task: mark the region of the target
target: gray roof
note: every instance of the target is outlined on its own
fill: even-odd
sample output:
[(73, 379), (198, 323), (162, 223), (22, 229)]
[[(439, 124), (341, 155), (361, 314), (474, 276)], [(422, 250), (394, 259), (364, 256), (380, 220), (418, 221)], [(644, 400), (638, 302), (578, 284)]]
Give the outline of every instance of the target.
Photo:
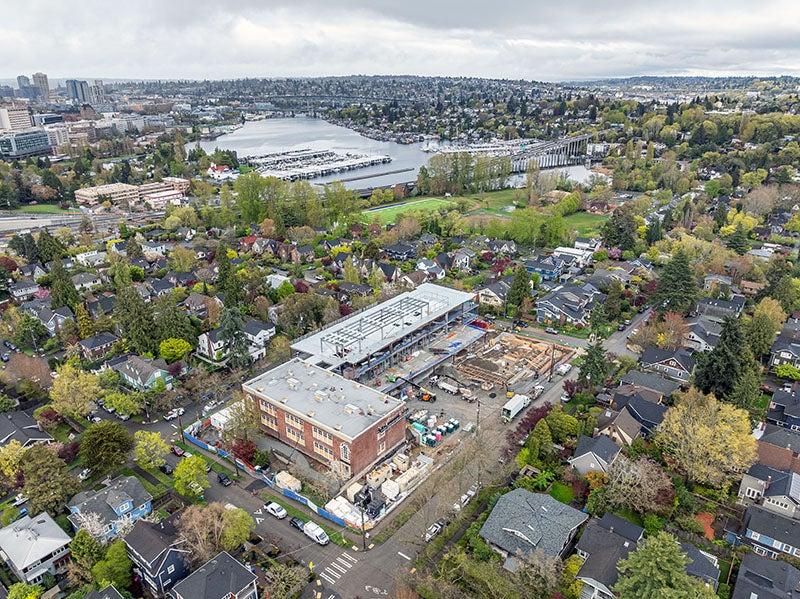
[(776, 446), (795, 451), (800, 450), (800, 431), (794, 431), (790, 429), (779, 426), (767, 424), (765, 427), (764, 432), (759, 441), (771, 444)]
[(627, 558), (628, 554), (636, 549), (637, 543), (642, 537), (644, 532), (642, 528), (614, 514), (608, 513), (599, 519), (592, 518), (581, 536), (576, 548), (588, 554), (587, 559), (581, 567), (578, 574), (578, 578), (590, 578), (610, 588), (615, 584), (618, 578), (617, 564), (621, 560)]
[(620, 449), (610, 438), (604, 435), (600, 435), (596, 437), (589, 437), (581, 434), (574, 452), (573, 457), (577, 457), (591, 452), (608, 464), (616, 457)]
[(501, 496), (480, 531), (481, 537), (512, 556), (518, 553), (527, 554), (538, 549), (550, 556), (559, 556), (568, 540), (572, 531), (586, 521), (587, 515), (544, 494), (530, 492), (524, 489), (516, 489)]
[(622, 377), (621, 382), (651, 389), (657, 391), (665, 396), (669, 396), (681, 386), (678, 383), (656, 374), (635, 370), (629, 372)]
[(86, 595), (84, 599), (123, 599), (123, 596), (117, 591), (113, 585), (110, 585), (101, 590), (94, 591)]
[(784, 561), (776, 560), (750, 553), (746, 553), (742, 560), (731, 599), (753, 599), (754, 595), (758, 599), (800, 599), (800, 570)]
[(0, 549), (15, 566), (18, 570), (22, 570), (34, 564), (70, 542), (72, 538), (44, 511), (43, 513), (33, 518), (26, 515), (0, 530)]
[(37, 442), (48, 442), (53, 440), (52, 436), (46, 432), (40, 430), (36, 421), (29, 415), (22, 411), (15, 411), (10, 413), (0, 414), (0, 446), (14, 439), (18, 441), (24, 446)]
[(82, 340), (78, 344), (87, 349), (94, 349), (108, 344), (112, 344), (117, 341), (117, 337), (113, 334), (107, 331), (103, 331)]
[(175, 545), (180, 545), (184, 541), (179, 537), (176, 525), (179, 515), (175, 514), (157, 523), (154, 523), (139, 519), (125, 537), (126, 544), (146, 561), (150, 564), (154, 563), (166, 550)]
[(655, 347), (647, 347), (640, 358), (641, 364), (646, 365), (661, 363), (670, 360), (676, 361), (685, 371), (690, 372), (694, 369), (695, 360), (691, 354), (684, 348), (679, 348), (675, 350)]
[(800, 544), (800, 522), (776, 514), (758, 506), (749, 506), (746, 512), (745, 521), (747, 529), (754, 531), (771, 538), (796, 547)]
[(403, 408), (403, 402), (372, 388), (295, 358), (244, 383), (243, 388), (246, 393), (269, 399), (283, 410), (294, 413), (305, 420), (309, 420), (335, 434), (353, 439), (388, 415)]
[(251, 572), (241, 563), (226, 552), (221, 552), (175, 586), (171, 592), (186, 599), (220, 599), (227, 597), (230, 593), (237, 594), (257, 579), (256, 575)]
[(681, 542), (681, 548), (690, 560), (686, 567), (686, 573), (712, 585), (716, 589), (720, 573), (718, 565), (707, 555), (689, 543)]
[(162, 359), (155, 360), (146, 358), (139, 356), (133, 355), (128, 357), (125, 361), (115, 365), (114, 370), (126, 375), (136, 382), (140, 385), (144, 385), (153, 374), (160, 370), (166, 371), (167, 367), (166, 362)]
[[(134, 476), (121, 477), (112, 480), (109, 485), (97, 491), (84, 491), (74, 496), (68, 504), (70, 508), (76, 507), (80, 513), (86, 514), (91, 513), (97, 513), (106, 524), (120, 518), (113, 509), (130, 500), (134, 509), (152, 500), (152, 496), (145, 490), (141, 482)], [(80, 521), (70, 514), (69, 519), (79, 528)]]
[(629, 396), (615, 397), (619, 409), (626, 408), (635, 419), (650, 431), (662, 422), (664, 415), (667, 410), (666, 406), (648, 401), (637, 394)]

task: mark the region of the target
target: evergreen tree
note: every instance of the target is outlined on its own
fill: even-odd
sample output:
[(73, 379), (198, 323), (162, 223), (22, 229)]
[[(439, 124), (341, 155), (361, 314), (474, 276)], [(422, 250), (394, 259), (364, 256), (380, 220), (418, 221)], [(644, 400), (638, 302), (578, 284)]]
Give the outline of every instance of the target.
[(50, 273), (51, 287), (50, 301), (53, 309), (65, 306), (69, 307), (74, 311), (80, 302), (80, 297), (71, 279), (58, 258), (53, 263)]
[(604, 246), (609, 247), (616, 247), (624, 251), (634, 249), (637, 242), (637, 230), (638, 226), (633, 213), (633, 207), (627, 204), (615, 209), (608, 221), (604, 224), (602, 232)]
[(723, 203), (720, 203), (715, 210), (714, 215), (715, 228), (717, 231), (721, 228), (727, 224), (727, 209)]
[(220, 243), (217, 248), (216, 259), (218, 266), (217, 288), (224, 294), (224, 302), (227, 307), (233, 308), (238, 306), (242, 299), (242, 287), (236, 275), (235, 267), (231, 263), (227, 253), (228, 248), (224, 243)]
[(697, 297), (698, 293), (695, 278), (690, 266), (688, 257), (681, 247), (665, 266), (657, 282), (656, 292), (654, 296), (655, 309), (661, 312), (671, 311), (685, 314), (689, 312)]
[(589, 346), (579, 369), (579, 381), (583, 384), (590, 387), (595, 387), (603, 383), (608, 373), (609, 364), (601, 341), (598, 341)]
[(646, 241), (649, 246), (662, 239), (663, 238), (661, 220), (656, 217), (648, 226), (646, 232)]
[(148, 353), (155, 354), (158, 344), (156, 327), (151, 307), (145, 303), (134, 287), (129, 285), (122, 288), (118, 295), (115, 310), (115, 315), (125, 337), (133, 350), (140, 354)]
[(243, 333), (244, 327), (244, 318), (238, 308), (233, 308), (226, 306), (222, 314), (220, 321), (220, 338), (223, 342), (227, 356), (228, 364), (235, 368), (247, 366), (251, 361), (248, 342)]
[(171, 338), (182, 339), (189, 342), (193, 347), (197, 339), (197, 333), (189, 317), (184, 310), (177, 306), (171, 297), (167, 297), (157, 301), (155, 316), (155, 325), (159, 342)]
[(760, 386), (761, 380), (761, 373), (757, 363), (748, 350), (745, 351), (750, 354), (743, 359), (745, 366), (743, 371), (735, 382), (731, 392), (727, 400), (741, 408), (749, 410), (755, 408), (758, 401), (761, 396)]
[(37, 245), (38, 254), (41, 261), (45, 263), (62, 257), (65, 251), (64, 246), (45, 229), (39, 234)]
[(609, 286), (608, 293), (604, 305), (605, 312), (609, 319), (613, 321), (620, 316), (622, 307), (622, 285), (618, 280), (614, 279)]
[(78, 304), (76, 311), (76, 318), (80, 339), (86, 339), (94, 334), (94, 324), (86, 308), (83, 304)]
[(130, 260), (139, 260), (144, 259), (144, 253), (141, 244), (133, 237), (129, 237), (125, 245), (125, 249), (126, 255)]
[(39, 259), (38, 247), (31, 233), (27, 233), (22, 236), (22, 241), (23, 255), (29, 263), (37, 262)]
[(744, 255), (750, 248), (747, 235), (740, 222), (736, 227), (735, 231), (726, 239), (726, 246), (740, 255)]
[(705, 394), (711, 393), (719, 399), (728, 399), (736, 386), (742, 384), (747, 385), (743, 378), (751, 375), (757, 368), (748, 344), (741, 323), (736, 319), (728, 317), (723, 324), (719, 340), (711, 352), (699, 355), (695, 371), (695, 385)]
[(507, 294), (507, 303), (512, 306), (519, 307), (524, 299), (530, 296), (531, 291), (530, 284), (530, 275), (524, 266), (521, 265), (516, 268), (511, 286)]

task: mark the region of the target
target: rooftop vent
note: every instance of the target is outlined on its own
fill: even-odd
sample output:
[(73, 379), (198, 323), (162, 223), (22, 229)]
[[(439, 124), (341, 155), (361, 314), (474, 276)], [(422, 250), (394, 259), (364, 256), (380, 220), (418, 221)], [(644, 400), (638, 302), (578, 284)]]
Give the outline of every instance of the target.
[(315, 416), (315, 411), (312, 410), (307, 412), (307, 416), (311, 417), (309, 418), (314, 418)]

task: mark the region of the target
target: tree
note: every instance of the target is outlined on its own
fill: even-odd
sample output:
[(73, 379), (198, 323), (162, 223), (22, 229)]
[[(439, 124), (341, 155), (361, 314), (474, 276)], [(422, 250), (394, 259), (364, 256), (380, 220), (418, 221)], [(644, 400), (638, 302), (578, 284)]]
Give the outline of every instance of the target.
[(130, 435), (121, 423), (112, 421), (103, 421), (91, 425), (86, 429), (81, 439), (81, 445), (79, 454), (85, 464), (96, 473), (105, 473), (116, 467), (122, 466), (127, 460), (127, 455), (133, 446), (133, 441)]
[(698, 295), (695, 277), (691, 270), (687, 255), (681, 247), (666, 265), (658, 279), (654, 298), (654, 305), (659, 312), (671, 311), (678, 312), (685, 315), (691, 309)]
[(272, 362), (282, 362), (291, 357), (291, 343), (289, 339), (283, 335), (277, 335), (270, 340), (269, 349), (267, 355), (268, 360)]
[(244, 367), (250, 364), (251, 360), (248, 341), (244, 334), (244, 318), (241, 312), (238, 308), (230, 308), (226, 307), (223, 312), (220, 322), (220, 332), (219, 336), (223, 344), (225, 356), (229, 365), (234, 368)]
[(119, 414), (127, 416), (132, 416), (140, 414), (144, 407), (144, 399), (140, 393), (136, 392), (127, 393), (118, 391), (113, 391), (105, 395), (104, 400), (105, 405), (111, 407)]
[(268, 597), (271, 599), (289, 599), (296, 596), (299, 591), (306, 585), (307, 581), (306, 571), (302, 567), (288, 565), (277, 562), (272, 564), (269, 570), (269, 578), (267, 585)]
[(615, 209), (608, 221), (604, 225), (602, 230), (603, 242), (603, 246), (611, 248), (615, 247), (624, 251), (633, 249), (636, 245), (638, 239), (637, 232), (638, 226), (633, 212), (633, 208), (630, 204), (626, 204)]
[(651, 245), (662, 239), (663, 237), (661, 222), (660, 218), (656, 218), (647, 226), (646, 232), (645, 239), (648, 245)]
[(619, 456), (612, 464), (608, 472), (608, 481), (606, 485), (606, 499), (616, 507), (630, 509), (642, 515), (653, 513), (663, 514), (671, 510), (674, 494), (672, 481), (656, 463), (644, 457), (632, 462), (623, 456)]
[(245, 542), (256, 525), (248, 513), (239, 508), (229, 509), (217, 502), (213, 502), (205, 506), (193, 505), (186, 509), (178, 521), (178, 529), (181, 535), (187, 542), (190, 552), (190, 560), (196, 564), (203, 563), (221, 551), (232, 551)]
[(241, 286), (238, 280), (234, 266), (230, 262), (227, 245), (220, 243), (217, 248), (215, 256), (218, 268), (218, 275), (216, 284), (219, 290), (225, 294), (225, 306), (231, 308), (236, 307), (241, 302), (242, 296)]
[(104, 559), (96, 563), (92, 569), (92, 574), (95, 581), (101, 588), (111, 584), (118, 590), (126, 590), (131, 585), (132, 579), (132, 563), (127, 552), (127, 547), (125, 543), (121, 538), (112, 542), (108, 548)]
[(51, 292), (50, 299), (52, 309), (65, 306), (75, 310), (80, 303), (80, 297), (71, 279), (66, 272), (60, 260), (55, 260), (50, 272), (50, 282)]
[(129, 260), (144, 260), (144, 253), (141, 244), (137, 241), (135, 237), (130, 237), (127, 241), (125, 245), (125, 253)]
[(601, 341), (598, 341), (588, 347), (586, 354), (579, 368), (579, 374), (578, 378), (581, 383), (587, 386), (597, 386), (603, 383), (608, 373), (609, 364)]
[(86, 339), (94, 334), (94, 324), (85, 306), (81, 302), (76, 309), (76, 318), (79, 334), (81, 339)]
[(716, 595), (711, 587), (707, 587), (704, 582), (687, 574), (685, 569), (690, 560), (681, 549), (677, 540), (671, 534), (660, 532), (640, 542), (636, 550), (618, 564), (620, 576), (613, 589), (620, 599), (663, 599), (667, 597), (671, 599), (714, 599)]
[(284, 300), (283, 309), (280, 313), (278, 319), (281, 327), (290, 337), (296, 337), (316, 329), (340, 317), (339, 306), (335, 299), (312, 293), (293, 294)]
[(726, 239), (726, 246), (740, 255), (744, 255), (750, 248), (747, 234), (742, 224), (739, 223), (732, 234)]
[(174, 476), (175, 487), (176, 491), (182, 495), (190, 497), (197, 497), (202, 493), (197, 490), (202, 490), (208, 488), (210, 484), (206, 476), (204, 460), (198, 456), (189, 456), (179, 461), (175, 469)]
[(149, 431), (139, 430), (134, 433), (135, 446), (134, 451), (135, 460), (143, 469), (154, 469), (159, 467), (166, 462), (165, 457), (169, 452), (169, 446), (164, 440), (158, 431)]
[(24, 479), (23, 494), (29, 498), (28, 510), (32, 514), (37, 514), (43, 511), (47, 511), (52, 515), (59, 513), (68, 499), (78, 490), (77, 480), (72, 476), (63, 460), (59, 459), (54, 450), (46, 445), (37, 444), (28, 449), (23, 457), (22, 472)]
[[(169, 339), (179, 339), (188, 342), (191, 348), (196, 341), (197, 337), (197, 332), (185, 310), (178, 306), (172, 297), (167, 296), (158, 300), (155, 305), (155, 329), (159, 342)], [(219, 305), (212, 299), (209, 303), (214, 306)]]
[(95, 375), (78, 369), (68, 362), (57, 368), (57, 375), (50, 390), (50, 397), (52, 401), (52, 407), (61, 415), (73, 418), (83, 418), (90, 412), (93, 401), (102, 396), (103, 392)]
[(621, 283), (615, 279), (610, 283), (606, 299), (603, 305), (606, 313), (610, 321), (616, 320), (620, 316), (622, 308), (622, 293), (623, 291)]
[(65, 253), (65, 247), (44, 228), (39, 234), (37, 242), (37, 249), (40, 260), (44, 263), (59, 259)]
[(27, 450), (17, 439), (12, 439), (0, 448), (0, 473), (4, 475), (9, 481), (17, 480), (17, 476), (21, 469), (23, 457)]
[(95, 564), (104, 557), (105, 551), (101, 543), (84, 528), (80, 528), (69, 545), (73, 564), (77, 567), (77, 575), (82, 581), (89, 582), (91, 575), (91, 571)]
[(524, 299), (530, 296), (531, 292), (530, 283), (530, 275), (525, 266), (521, 265), (516, 268), (514, 274), (514, 278), (507, 294), (507, 301), (510, 306), (519, 307)]
[(548, 555), (538, 548), (522, 557), (520, 566), (515, 573), (513, 577), (516, 586), (522, 593), (524, 597), (532, 599), (550, 599), (558, 586), (561, 574), (561, 561), (556, 557)]
[(674, 405), (667, 410), (656, 436), (657, 443), (664, 451), (669, 463), (692, 480), (720, 486), (729, 482), (754, 463), (756, 458), (756, 441), (752, 436), (749, 416), (746, 411), (719, 401), (711, 394), (704, 394), (693, 387), (688, 391), (679, 395)]
[(121, 288), (118, 294), (115, 310), (116, 319), (132, 349), (140, 354), (155, 353), (157, 340), (156, 335), (157, 331), (151, 307), (145, 302), (134, 287), (128, 285)]
[(740, 320), (733, 318), (727, 318), (723, 324), (718, 342), (711, 352), (699, 355), (694, 375), (695, 385), (704, 393), (712, 393), (720, 399), (727, 399), (741, 377), (747, 375), (758, 367), (753, 364), (753, 360)]
[(162, 341), (159, 346), (159, 355), (168, 363), (172, 363), (182, 359), (192, 350), (192, 345), (184, 339), (169, 338)]
[(21, 582), (10, 585), (8, 590), (7, 599), (39, 599), (45, 590), (39, 585), (33, 585)]

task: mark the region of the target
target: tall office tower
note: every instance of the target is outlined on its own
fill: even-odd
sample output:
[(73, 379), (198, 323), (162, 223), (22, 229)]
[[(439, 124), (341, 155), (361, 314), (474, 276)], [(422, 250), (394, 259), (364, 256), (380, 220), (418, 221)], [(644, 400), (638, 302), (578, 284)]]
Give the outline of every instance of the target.
[(70, 79), (66, 81), (67, 92), (69, 98), (75, 100), (79, 103), (85, 103), (89, 102), (89, 87), (87, 81)]
[(41, 101), (46, 102), (50, 102), (50, 91), (48, 78), (45, 73), (38, 72), (34, 73), (32, 77), (34, 86), (39, 89)]
[(11, 131), (23, 131), (31, 128), (33, 124), (30, 110), (24, 106), (16, 106), (12, 105), (10, 106), (0, 107), (0, 130)]
[(18, 88), (21, 90), (31, 85), (30, 80), (27, 76), (23, 75), (19, 75), (16, 79), (17, 79)]

